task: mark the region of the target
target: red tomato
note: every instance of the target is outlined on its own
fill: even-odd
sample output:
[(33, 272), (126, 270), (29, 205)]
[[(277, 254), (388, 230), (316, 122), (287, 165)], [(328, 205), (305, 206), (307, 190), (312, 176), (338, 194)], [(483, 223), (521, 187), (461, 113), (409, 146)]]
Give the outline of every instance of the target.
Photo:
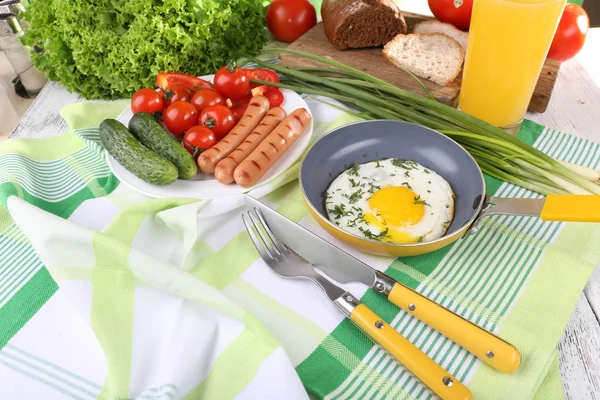
[(266, 16), (268, 29), (274, 35), (277, 40), (284, 42), (292, 42), (296, 40), (309, 30), (316, 25), (317, 20), (315, 7), (311, 4), (309, 0), (273, 0), (268, 8)]
[(132, 96), (131, 106), (133, 113), (144, 112), (151, 114), (158, 112), (163, 112), (165, 104), (163, 97), (158, 93), (151, 89), (144, 88), (138, 91)]
[(264, 95), (269, 101), (270, 103), (270, 107), (276, 107), (280, 106), (283, 102), (284, 101), (284, 97), (281, 91), (277, 88), (275, 88), (271, 87)]
[[(280, 80), (276, 72), (268, 69), (260, 68), (254, 69), (243, 69), (249, 80), (259, 80), (269, 82), (279, 83)], [(254, 88), (262, 84), (257, 83), (250, 82), (250, 88)]]
[(244, 71), (240, 68), (232, 60), (228, 65), (223, 67), (216, 73), (214, 78), (215, 88), (218, 92), (227, 98), (236, 99), (242, 98), (245, 95), (249, 88), (249, 81)]
[(163, 115), (164, 122), (168, 130), (179, 139), (186, 130), (198, 124), (198, 112), (194, 106), (190, 103), (181, 101), (177, 101), (168, 106)]
[(437, 19), (443, 22), (447, 22), (452, 24), (458, 28), (465, 30), (469, 28), (470, 24), (473, 4), (473, 0), (428, 0), (429, 8)]
[(205, 108), (209, 106), (217, 105), (221, 105), (225, 104), (225, 98), (218, 93), (215, 89), (202, 89), (194, 94), (192, 98), (191, 103), (196, 107), (199, 112)]
[(246, 102), (244, 103), (237, 103), (233, 105), (230, 109), (234, 115), (236, 122), (240, 120), (243, 116), (248, 107), (249, 103), (250, 102)]
[(236, 122), (240, 120), (243, 116), (247, 108), (249, 103), (253, 96), (249, 91), (243, 98), (233, 101), (231, 99), (227, 99), (226, 102), (227, 106), (230, 108), (234, 115)]
[(216, 144), (217, 140), (213, 132), (207, 127), (203, 125), (197, 125), (187, 130), (184, 136), (183, 141), (183, 146), (194, 156), (195, 160), (201, 152), (208, 149)]
[(157, 75), (156, 82), (157, 87), (161, 88), (165, 90), (173, 84), (181, 84), (190, 89), (195, 91), (200, 89), (207, 88), (212, 88), (213, 86), (211, 83), (204, 80), (196, 77), (192, 75), (176, 72), (162, 72)]
[(221, 105), (206, 107), (200, 114), (200, 123), (210, 128), (214, 133), (218, 140), (219, 140), (228, 134), (235, 125), (236, 121), (233, 112), (228, 107)]
[(192, 99), (193, 93), (192, 91), (183, 85), (179, 84), (173, 84), (166, 89), (167, 90), (163, 89), (164, 94), (165, 104), (168, 106), (177, 101), (181, 101), (188, 102)]
[(584, 45), (590, 24), (589, 18), (585, 10), (580, 5), (570, 3), (566, 5), (547, 57), (564, 62), (572, 58), (581, 50)]

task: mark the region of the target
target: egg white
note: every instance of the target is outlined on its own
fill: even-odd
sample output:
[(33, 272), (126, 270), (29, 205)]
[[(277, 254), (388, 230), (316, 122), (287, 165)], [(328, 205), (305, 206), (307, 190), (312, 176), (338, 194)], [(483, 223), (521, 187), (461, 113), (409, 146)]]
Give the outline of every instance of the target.
[(360, 165), (356, 164), (339, 175), (331, 184), (326, 192), (326, 207), (328, 219), (345, 231), (369, 239), (387, 242), (392, 241), (380, 224), (376, 227), (363, 219), (367, 213), (373, 213), (368, 202), (372, 195), (380, 189), (391, 186), (403, 186), (413, 191), (425, 205), (425, 211), (421, 220), (411, 226), (388, 226), (388, 227), (407, 234), (415, 238), (414, 242), (425, 242), (434, 240), (444, 236), (452, 222), (454, 211), (454, 193), (449, 183), (434, 171), (426, 168), (412, 160), (392, 159), (387, 159), (365, 163)]

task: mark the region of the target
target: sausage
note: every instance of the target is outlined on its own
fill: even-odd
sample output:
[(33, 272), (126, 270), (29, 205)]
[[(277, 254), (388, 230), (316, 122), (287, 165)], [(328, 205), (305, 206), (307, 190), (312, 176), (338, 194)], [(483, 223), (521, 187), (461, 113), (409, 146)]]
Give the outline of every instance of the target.
[(209, 149), (201, 153), (197, 160), (198, 166), (202, 172), (209, 173), (213, 173), (216, 165), (220, 161), (228, 155), (242, 143), (246, 138), (256, 127), (270, 108), (269, 100), (263, 96), (255, 96), (250, 101), (247, 108), (242, 117), (233, 129), (221, 140), (215, 145)]
[(245, 188), (255, 185), (265, 174), (268, 170), (283, 154), (300, 136), (307, 128), (311, 120), (311, 115), (303, 108), (296, 110), (277, 126), (243, 162), (234, 170), (234, 178), (236, 183)]
[(217, 181), (223, 184), (230, 184), (234, 182), (234, 170), (288, 115), (281, 107), (275, 107), (270, 110), (251, 134), (247, 137), (245, 141), (226, 157), (217, 164), (214, 171), (215, 177)]

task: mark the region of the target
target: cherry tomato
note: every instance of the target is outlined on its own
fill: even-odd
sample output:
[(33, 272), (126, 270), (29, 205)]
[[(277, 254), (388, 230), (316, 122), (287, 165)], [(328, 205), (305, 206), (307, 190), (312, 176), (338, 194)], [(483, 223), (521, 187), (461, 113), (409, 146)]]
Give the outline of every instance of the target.
[(183, 85), (179, 84), (173, 84), (166, 89), (163, 89), (164, 94), (165, 104), (168, 106), (177, 101), (181, 101), (188, 102), (192, 99), (193, 93), (192, 91)]
[(263, 95), (269, 100), (270, 104), (270, 107), (276, 107), (280, 106), (283, 102), (284, 101), (284, 97), (281, 91), (277, 88), (272, 88), (272, 87)]
[(240, 120), (243, 116), (247, 108), (249, 103), (253, 96), (251, 92), (248, 92), (243, 98), (233, 101), (231, 99), (227, 99), (226, 102), (227, 106), (230, 108), (234, 115), (236, 122)]
[[(243, 69), (249, 80), (259, 80), (269, 82), (279, 83), (280, 80), (276, 72), (269, 69), (259, 68), (253, 69)], [(250, 82), (250, 88), (254, 88), (259, 86), (262, 84)]]
[(133, 113), (144, 112), (151, 114), (158, 112), (163, 112), (165, 105), (163, 97), (158, 93), (151, 89), (146, 88), (138, 91), (132, 96), (131, 106)]
[(249, 102), (244, 102), (246, 103), (237, 103), (235, 104), (230, 108), (234, 115), (236, 122), (240, 120), (243, 116), (247, 109), (249, 104)]
[(202, 89), (194, 94), (192, 98), (191, 102), (197, 109), (200, 113), (205, 107), (216, 105), (221, 105), (225, 104), (225, 98), (218, 93), (216, 89)]
[(165, 90), (173, 84), (181, 84), (186, 87), (194, 91), (206, 88), (212, 88), (213, 86), (210, 82), (196, 77), (192, 75), (176, 72), (162, 72), (157, 75), (156, 82), (157, 87), (161, 88)]
[(210, 128), (214, 133), (218, 140), (219, 140), (228, 134), (235, 125), (236, 121), (233, 112), (227, 107), (223, 105), (216, 105), (205, 108), (200, 114), (200, 123)]
[(296, 40), (309, 30), (316, 25), (317, 20), (315, 7), (311, 4), (309, 0), (273, 0), (268, 8), (266, 16), (268, 29), (274, 35), (277, 40), (284, 42), (292, 42)]
[(581, 50), (584, 45), (590, 24), (589, 18), (585, 10), (580, 5), (570, 3), (565, 6), (560, 22), (549, 51), (548, 57), (554, 59), (564, 62), (572, 58)]
[(452, 24), (457, 28), (465, 30), (469, 28), (470, 24), (473, 4), (473, 0), (427, 0), (431, 11), (438, 20)]
[(208, 149), (216, 144), (217, 140), (214, 132), (204, 125), (197, 125), (187, 130), (183, 138), (183, 146), (194, 156), (195, 160), (201, 152)]
[(236, 65), (234, 61), (231, 61), (228, 65), (221, 68), (215, 75), (214, 81), (215, 83), (215, 89), (221, 94), (227, 98), (236, 99), (242, 98), (245, 95), (249, 88), (249, 81), (244, 71)]
[(198, 119), (199, 117), (198, 112), (194, 106), (190, 103), (181, 101), (176, 101), (167, 107), (163, 115), (164, 122), (168, 130), (179, 139), (186, 130), (198, 124)]

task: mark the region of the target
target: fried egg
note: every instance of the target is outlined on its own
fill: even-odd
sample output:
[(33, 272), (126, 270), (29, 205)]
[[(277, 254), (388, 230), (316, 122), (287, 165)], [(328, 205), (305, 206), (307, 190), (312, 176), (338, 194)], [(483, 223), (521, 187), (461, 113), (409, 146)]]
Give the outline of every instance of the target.
[(454, 213), (454, 193), (449, 183), (435, 172), (426, 168), (414, 161), (394, 158), (353, 165), (338, 176), (327, 189), (325, 202), (328, 219), (345, 231), (361, 237), (378, 241), (402, 244), (425, 242), (434, 240), (444, 236), (452, 221)]

